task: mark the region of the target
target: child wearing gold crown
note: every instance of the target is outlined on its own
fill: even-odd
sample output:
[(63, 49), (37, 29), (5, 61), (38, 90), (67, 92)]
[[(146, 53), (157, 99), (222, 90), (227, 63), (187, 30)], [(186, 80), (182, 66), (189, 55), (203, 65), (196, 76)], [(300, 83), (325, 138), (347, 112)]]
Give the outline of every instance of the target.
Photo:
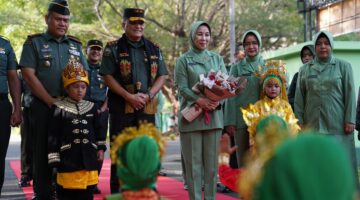
[(266, 66), (264, 71), (258, 70), (263, 73), (256, 73), (260, 78), (260, 99), (254, 105), (250, 104), (248, 108), (241, 108), (243, 115), (244, 120), (248, 127), (250, 148), (250, 152), (255, 152), (256, 148), (255, 139), (256, 131), (256, 127), (259, 121), (263, 118), (269, 115), (276, 115), (280, 117), (287, 122), (289, 127), (293, 133), (297, 133), (300, 129), (292, 109), (288, 101), (286, 91), (286, 74), (285, 63), (280, 60), (271, 60), (266, 62)]
[(93, 188), (98, 182), (98, 174), (97, 170), (98, 162), (103, 160), (104, 152), (106, 149), (105, 143), (106, 135), (98, 135), (103, 132), (101, 130), (100, 116), (94, 103), (83, 100), (89, 82), (87, 73), (81, 64), (72, 58), (63, 70), (62, 78), (65, 90), (68, 96), (52, 105), (52, 115), (50, 120), (48, 136), (48, 162), (50, 166), (57, 169), (56, 181), (57, 185), (57, 194), (59, 199), (84, 199), (89, 200), (93, 199)]

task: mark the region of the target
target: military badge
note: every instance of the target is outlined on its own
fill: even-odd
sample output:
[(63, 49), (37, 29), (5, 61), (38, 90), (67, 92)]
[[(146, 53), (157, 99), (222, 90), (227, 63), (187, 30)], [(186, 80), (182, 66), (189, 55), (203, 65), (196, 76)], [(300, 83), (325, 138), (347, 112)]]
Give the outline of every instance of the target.
[(0, 54), (5, 54), (6, 53), (4, 48), (0, 48)]
[(78, 57), (80, 56), (80, 52), (78, 51), (77, 50), (77, 49), (70, 48), (69, 51), (70, 54)]
[(127, 80), (131, 79), (131, 70), (132, 72), (131, 63), (127, 60), (121, 60), (119, 66), (120, 64), (119, 68), (120, 66), (120, 72), (122, 77)]
[(153, 61), (151, 65), (151, 76), (153, 80), (156, 78), (158, 70), (158, 67), (157, 62)]
[(50, 61), (48, 60), (47, 59), (44, 63), (44, 67), (49, 68), (51, 65)]

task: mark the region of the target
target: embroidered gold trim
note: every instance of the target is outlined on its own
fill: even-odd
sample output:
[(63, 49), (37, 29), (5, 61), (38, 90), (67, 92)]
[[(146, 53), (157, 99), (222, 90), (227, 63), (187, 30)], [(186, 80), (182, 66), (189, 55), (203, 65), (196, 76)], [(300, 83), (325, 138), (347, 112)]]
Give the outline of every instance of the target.
[[(67, 97), (67, 98), (64, 99), (60, 101), (55, 102), (54, 104), (61, 109), (62, 109), (68, 112), (75, 114), (83, 115), (84, 114), (92, 109), (94, 105), (94, 103), (87, 101), (83, 100), (79, 102), (76, 102)], [(79, 111), (77, 111), (76, 105), (78, 105), (79, 109)]]

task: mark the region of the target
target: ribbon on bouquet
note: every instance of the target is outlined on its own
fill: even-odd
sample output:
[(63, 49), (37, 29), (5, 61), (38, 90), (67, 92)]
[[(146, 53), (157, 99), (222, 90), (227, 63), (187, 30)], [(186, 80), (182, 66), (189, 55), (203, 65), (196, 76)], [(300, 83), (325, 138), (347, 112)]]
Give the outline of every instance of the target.
[(211, 122), (211, 116), (208, 110), (205, 110), (204, 113), (204, 121), (206, 125), (209, 125)]

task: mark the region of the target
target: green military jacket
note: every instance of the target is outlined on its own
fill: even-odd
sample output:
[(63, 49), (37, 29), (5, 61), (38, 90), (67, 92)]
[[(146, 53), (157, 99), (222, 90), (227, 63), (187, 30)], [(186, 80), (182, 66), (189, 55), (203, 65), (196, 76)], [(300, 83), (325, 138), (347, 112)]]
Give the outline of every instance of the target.
[[(235, 97), (230, 98), (225, 101), (224, 118), (224, 126), (234, 125), (238, 128), (245, 128), (247, 127), (243, 119), (242, 114), (239, 107), (247, 107), (250, 103), (254, 104), (259, 98), (259, 90), (260, 92), (259, 83), (259, 78), (254, 74), (259, 68), (260, 65), (265, 66), (265, 62), (259, 52), (254, 58), (246, 57), (246, 58), (232, 66), (229, 74), (235, 77), (243, 76), (247, 78), (247, 86), (241, 94)], [(253, 30), (248, 30), (243, 34), (242, 39), (243, 45), (245, 42), (245, 40), (248, 35), (251, 34), (255, 35), (258, 41), (259, 45), (259, 51), (260, 51), (262, 44), (261, 36), (257, 31)]]
[(16, 70), (18, 65), (14, 51), (9, 41), (6, 39), (0, 36), (0, 94), (4, 94), (8, 93), (8, 78), (7, 74), (8, 70)]
[[(208, 59), (205, 60), (196, 55), (198, 54), (192, 50), (191, 50), (179, 57), (176, 63), (175, 70), (175, 83), (179, 92), (180, 110), (182, 110), (187, 107), (193, 106), (200, 95), (196, 94), (191, 90), (193, 86), (200, 81), (199, 75), (202, 74), (206, 75), (211, 70), (217, 71), (221, 70), (223, 73), (227, 73), (223, 59), (220, 55), (206, 50), (204, 53)], [(179, 112), (179, 132), (186, 132), (206, 130), (217, 129), (223, 129), (223, 113), (222, 109), (218, 109), (210, 112), (211, 120), (210, 124), (206, 125), (204, 121), (204, 115), (202, 114), (192, 122), (188, 122), (187, 120), (183, 118), (181, 112)]]
[(104, 102), (106, 98), (108, 89), (106, 85), (105, 84), (103, 77), (99, 74), (100, 68), (100, 63), (96, 64), (94, 64), (88, 63), (89, 67), (89, 70), (87, 70), (88, 73), (89, 85), (86, 92), (86, 96), (85, 99), (89, 101), (96, 102)]
[(82, 52), (81, 46), (81, 42), (77, 39), (72, 36), (64, 36), (59, 42), (54, 38), (47, 32), (33, 35), (29, 35), (23, 46), (23, 49), (20, 60), (20, 66), (23, 68), (32, 68), (36, 71), (36, 75), (48, 93), (52, 96), (64, 96), (65, 94), (62, 81), (62, 73), (70, 58), (73, 57), (79, 60), (86, 70), (88, 67), (87, 61), (85, 57)]
[[(314, 60), (307, 63), (300, 68), (295, 97), (295, 116), (299, 119), (299, 123), (323, 133), (341, 134), (345, 134), (344, 129), (344, 123), (351, 123), (355, 124), (356, 102), (355, 95), (355, 91), (352, 68), (350, 63), (331, 56), (327, 61), (321, 61), (316, 57)], [(330, 41), (332, 47), (333, 49), (332, 37), (327, 35)], [(321, 32), (316, 36), (320, 36)], [(316, 37), (314, 41), (316, 41), (318, 37)]]
[(238, 63), (232, 66), (229, 74), (235, 77), (239, 77), (242, 76), (247, 78), (247, 85), (243, 92), (239, 95), (228, 99), (225, 103), (224, 120), (224, 126), (232, 125), (236, 125), (237, 128), (243, 128), (247, 127), (244, 121), (242, 116), (242, 112), (240, 111), (240, 107), (246, 108), (250, 103), (254, 104), (255, 102), (259, 100), (259, 93), (260, 89), (259, 84), (259, 78), (254, 74), (260, 64), (264, 66), (264, 60), (259, 56), (258, 61), (256, 66), (252, 65), (245, 59)]

